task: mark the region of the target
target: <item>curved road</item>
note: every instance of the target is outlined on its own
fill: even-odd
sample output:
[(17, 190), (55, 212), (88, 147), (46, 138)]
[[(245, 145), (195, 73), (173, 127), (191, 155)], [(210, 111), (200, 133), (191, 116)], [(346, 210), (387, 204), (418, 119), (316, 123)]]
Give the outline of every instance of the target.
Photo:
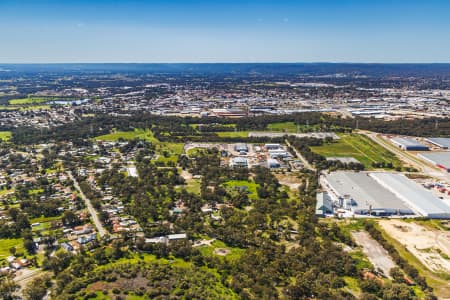
[(84, 201), (88, 210), (100, 236), (101, 237), (103, 237), (108, 233), (102, 224), (98, 217), (97, 212), (94, 207), (93, 207), (91, 202), (84, 194), (79, 185), (79, 184), (75, 178), (70, 171), (67, 171), (68, 175), (73, 182), (75, 187)]

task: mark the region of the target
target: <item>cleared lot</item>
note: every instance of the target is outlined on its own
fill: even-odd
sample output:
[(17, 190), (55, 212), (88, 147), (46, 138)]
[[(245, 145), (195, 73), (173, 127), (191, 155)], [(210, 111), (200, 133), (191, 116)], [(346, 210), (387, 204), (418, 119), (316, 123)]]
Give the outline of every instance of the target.
[(450, 231), (435, 230), (429, 229), (415, 223), (409, 223), (399, 220), (382, 220), (378, 223), (384, 231), (403, 245), (417, 258), (427, 267), (432, 271), (437, 272), (450, 272)]
[(352, 235), (356, 243), (363, 248), (364, 253), (377, 270), (381, 270), (385, 275), (389, 277), (389, 271), (393, 268), (397, 266), (392, 259), (389, 254), (377, 241), (370, 237), (368, 233), (364, 231), (358, 231), (356, 232), (352, 232)]

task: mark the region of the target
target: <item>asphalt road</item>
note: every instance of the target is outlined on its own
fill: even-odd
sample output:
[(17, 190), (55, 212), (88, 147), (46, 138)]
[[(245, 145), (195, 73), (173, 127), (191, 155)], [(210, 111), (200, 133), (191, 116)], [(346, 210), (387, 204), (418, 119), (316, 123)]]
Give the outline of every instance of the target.
[(316, 170), (301, 154), (295, 147), (291, 146), (291, 145), (288, 140), (285, 140), (286, 145), (292, 148), (294, 151), (297, 157), (301, 160), (305, 167), (309, 169), (314, 171)]
[(360, 132), (366, 135), (375, 142), (397, 155), (401, 160), (411, 165), (420, 170), (426, 175), (436, 178), (447, 183), (450, 183), (450, 175), (437, 168), (433, 166), (428, 164), (412, 154), (402, 150), (394, 146), (388, 141), (372, 132), (362, 131)]
[(68, 175), (73, 182), (75, 187), (79, 193), (81, 198), (83, 199), (88, 210), (100, 236), (103, 237), (108, 233), (102, 224), (98, 217), (97, 211), (95, 209), (92, 205), (91, 201), (87, 198), (81, 189), (78, 182), (77, 181), (70, 171), (67, 171)]

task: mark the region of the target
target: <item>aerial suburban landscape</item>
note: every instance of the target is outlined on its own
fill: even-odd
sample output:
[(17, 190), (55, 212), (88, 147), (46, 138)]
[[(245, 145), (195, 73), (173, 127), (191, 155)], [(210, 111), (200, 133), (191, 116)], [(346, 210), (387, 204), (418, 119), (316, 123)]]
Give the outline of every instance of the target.
[(0, 300), (135, 300), (142, 299), (175, 300), (213, 299), (226, 300), (449, 300), (450, 296), (450, 2), (439, 0), (360, 1), (356, 0), (154, 0), (150, 1), (122, 0), (0, 0)]
[[(446, 116), (450, 95), (450, 65), (406, 65), (385, 65), (383, 73), (374, 65), (312, 64), (218, 64), (68, 65), (1, 65), (0, 80), (1, 101), (0, 238), (1, 289), (13, 297), (29, 297), (40, 290), (44, 296), (59, 299), (217, 298), (360, 299), (427, 299), (450, 297), (450, 120)], [(422, 75), (415, 80), (408, 72), (417, 72)], [(442, 74), (437, 84), (434, 73)]]

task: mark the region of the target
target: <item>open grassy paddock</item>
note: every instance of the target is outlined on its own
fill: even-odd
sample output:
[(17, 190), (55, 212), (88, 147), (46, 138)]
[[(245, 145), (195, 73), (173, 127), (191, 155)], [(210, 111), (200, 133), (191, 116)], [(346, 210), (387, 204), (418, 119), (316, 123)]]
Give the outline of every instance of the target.
[(0, 239), (0, 262), (1, 262), (11, 255), (10, 251), (10, 248), (15, 247), (18, 254), (20, 252), (24, 253), (23, 240), (22, 238), (18, 238), (16, 239)]
[(178, 155), (184, 152), (184, 143), (179, 143), (161, 142), (154, 136), (152, 131), (148, 129), (136, 129), (133, 131), (115, 131), (109, 134), (104, 135), (96, 137), (95, 140), (100, 141), (108, 141), (113, 142), (121, 140), (127, 140), (140, 139), (148, 141), (152, 143), (156, 146), (156, 152), (158, 155), (157, 161), (164, 162), (172, 161), (176, 162), (178, 158)]
[(0, 131), (0, 139), (4, 141), (6, 141), (10, 140), (10, 139), (12, 135), (13, 134), (9, 131)]
[(396, 167), (402, 165), (401, 161), (391, 152), (379, 145), (375, 143), (366, 136), (358, 134), (340, 134), (340, 139), (324, 145), (311, 148), (313, 151), (326, 157), (354, 157), (363, 164), (364, 164), (367, 169), (372, 169), (372, 163), (380, 163), (378, 162), (392, 163)]
[(249, 198), (256, 199), (258, 198), (257, 189), (260, 186), (252, 181), (242, 180), (231, 180), (224, 183), (224, 186), (227, 187), (232, 190), (237, 190), (240, 188), (245, 187), (248, 194)]

